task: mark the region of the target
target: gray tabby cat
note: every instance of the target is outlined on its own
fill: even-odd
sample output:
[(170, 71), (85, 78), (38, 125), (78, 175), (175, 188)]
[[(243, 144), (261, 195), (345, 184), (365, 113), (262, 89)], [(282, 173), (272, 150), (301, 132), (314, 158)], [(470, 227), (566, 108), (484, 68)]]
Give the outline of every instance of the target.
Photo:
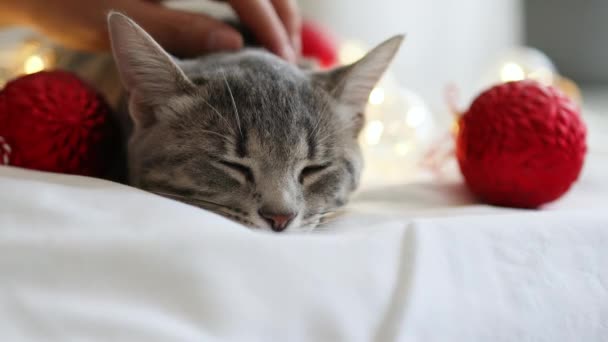
[(170, 56), (138, 25), (122, 14), (112, 12), (109, 16), (109, 28), (114, 56), (123, 84), (129, 94), (129, 110), (133, 125), (128, 147), (129, 181), (133, 186), (210, 210), (251, 227), (276, 231), (310, 231), (319, 224), (324, 216), (345, 204), (349, 196), (358, 185), (363, 162), (357, 138), (364, 123), (363, 113), (369, 94), (395, 55), (403, 39), (399, 36), (389, 39), (352, 65), (325, 72), (315, 72), (302, 70), (260, 49), (248, 49), (235, 53), (218, 53), (190, 60), (177, 60)]

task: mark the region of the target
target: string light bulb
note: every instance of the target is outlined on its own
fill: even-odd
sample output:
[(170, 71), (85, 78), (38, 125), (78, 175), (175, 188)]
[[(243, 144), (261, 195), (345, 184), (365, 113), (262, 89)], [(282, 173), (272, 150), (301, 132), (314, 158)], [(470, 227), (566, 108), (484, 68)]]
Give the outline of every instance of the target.
[(46, 64), (43, 58), (37, 54), (33, 54), (25, 59), (23, 70), (25, 74), (30, 74), (35, 73), (41, 71), (45, 69)]
[(381, 87), (375, 87), (370, 94), (369, 99), (369, 103), (372, 105), (380, 105), (384, 102), (385, 98), (385, 92), (383, 88)]
[(522, 66), (514, 62), (506, 62), (502, 67), (500, 73), (500, 78), (502, 82), (507, 82), (524, 80), (526, 78), (526, 74)]
[(497, 84), (514, 81), (519, 81), (527, 79), (535, 80), (545, 85), (549, 85), (558, 87), (568, 95), (576, 102), (581, 104), (582, 100), (578, 86), (570, 80), (561, 76), (553, 63), (548, 56), (539, 50), (529, 47), (515, 47), (502, 55), (502, 57), (496, 60), (483, 76), (479, 83), (474, 93), (479, 93)]
[(40, 36), (35, 35), (33, 36), (28, 36), (24, 39), (23, 37), (7, 42), (0, 56), (0, 87), (10, 80), (25, 74), (32, 74), (53, 67), (56, 59), (56, 52), (53, 46)]
[(371, 146), (379, 144), (380, 140), (381, 140), (384, 129), (384, 125), (381, 121), (377, 120), (373, 120), (367, 124), (364, 135), (366, 139), (366, 143)]
[(366, 112), (367, 124), (364, 128), (361, 135), (361, 145), (366, 165), (363, 173), (362, 182), (363, 187), (369, 187), (406, 182), (416, 175), (418, 171), (418, 159), (422, 157), (423, 147), (431, 141), (435, 132), (434, 121), (430, 109), (419, 95), (403, 87), (388, 72), (370, 94)]
[(516, 47), (506, 52), (499, 58), (495, 60), (487, 70), (480, 81), (476, 94), (496, 84), (527, 79), (533, 79), (547, 85), (553, 84), (557, 75), (557, 70), (553, 63), (545, 54), (538, 50), (530, 47)]

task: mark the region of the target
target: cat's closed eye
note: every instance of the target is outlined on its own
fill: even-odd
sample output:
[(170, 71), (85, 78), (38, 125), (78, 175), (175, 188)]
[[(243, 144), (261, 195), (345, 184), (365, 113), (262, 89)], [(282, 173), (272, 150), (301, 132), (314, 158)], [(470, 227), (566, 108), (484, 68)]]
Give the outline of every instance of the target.
[(254, 181), (254, 177), (253, 172), (250, 167), (235, 162), (223, 160), (219, 160), (219, 163), (230, 169), (239, 173), (249, 182), (253, 183)]
[(321, 172), (328, 168), (330, 165), (328, 162), (327, 164), (313, 165), (308, 166), (303, 169), (300, 174), (299, 179), (300, 183), (303, 183), (305, 179)]

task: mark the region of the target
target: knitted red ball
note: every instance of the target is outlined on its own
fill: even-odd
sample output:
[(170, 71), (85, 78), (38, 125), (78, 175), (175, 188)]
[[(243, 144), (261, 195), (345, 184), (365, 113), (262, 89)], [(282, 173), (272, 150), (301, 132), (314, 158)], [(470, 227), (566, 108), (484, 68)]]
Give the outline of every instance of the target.
[(503, 206), (526, 208), (535, 208), (561, 197), (578, 178), (582, 168), (586, 152), (586, 127), (581, 118), (577, 105), (556, 88), (542, 85), (536, 81), (526, 80), (498, 85), (481, 94), (473, 103), (469, 110), (460, 118), (456, 152), (460, 168), (467, 184), (472, 192), (487, 203)]
[(321, 66), (326, 68), (334, 66), (337, 62), (337, 50), (335, 40), (329, 31), (312, 21), (304, 20), (302, 27), (301, 35), (302, 41), (302, 55), (317, 60)]
[(60, 71), (47, 71), (21, 77), (8, 83), (0, 93), (0, 165), (4, 164), (45, 171), (92, 176), (104, 176), (108, 167), (108, 161), (114, 151), (117, 136), (115, 127), (112, 123), (109, 108), (101, 96), (93, 89), (71, 73)]

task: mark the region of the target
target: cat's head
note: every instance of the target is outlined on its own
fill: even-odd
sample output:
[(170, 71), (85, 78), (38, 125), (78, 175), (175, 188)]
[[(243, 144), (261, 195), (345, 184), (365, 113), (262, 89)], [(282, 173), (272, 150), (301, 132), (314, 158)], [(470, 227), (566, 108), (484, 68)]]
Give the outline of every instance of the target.
[(345, 204), (350, 194), (358, 185), (363, 162), (357, 138), (364, 123), (364, 112), (369, 94), (398, 50), (403, 37), (395, 37), (383, 43), (353, 65), (324, 72), (304, 71), (262, 50), (250, 49), (235, 53), (219, 53), (193, 60), (179, 61), (170, 56), (142, 29), (124, 15), (113, 13), (108, 18), (114, 56), (124, 85), (129, 93), (129, 108), (134, 127), (128, 146), (129, 170), (132, 185), (213, 211), (249, 226), (274, 231), (307, 231), (315, 227), (326, 214)]

